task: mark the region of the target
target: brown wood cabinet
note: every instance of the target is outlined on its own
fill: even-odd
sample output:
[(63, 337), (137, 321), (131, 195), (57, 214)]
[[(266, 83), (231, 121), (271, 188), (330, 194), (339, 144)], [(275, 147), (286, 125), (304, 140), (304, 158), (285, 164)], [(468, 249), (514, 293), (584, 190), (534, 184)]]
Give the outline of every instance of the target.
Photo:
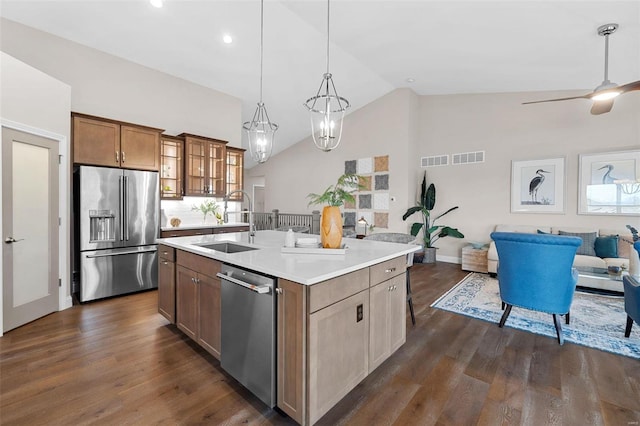
[(308, 330), (308, 384), (309, 388), (307, 417), (310, 425), (317, 421), (361, 381), (368, 375), (369, 333), (369, 291), (365, 290), (309, 315)]
[(306, 359), (305, 344), (307, 331), (306, 326), (307, 309), (306, 304), (308, 287), (283, 279), (279, 279), (277, 292), (278, 296), (277, 313), (277, 406), (299, 424), (303, 424), (306, 396), (305, 381), (306, 369)]
[(213, 228), (199, 228), (197, 229), (186, 229), (180, 230), (182, 229), (161, 230), (161, 238), (179, 237), (184, 236), (204, 235), (213, 234)]
[(175, 249), (164, 245), (158, 245), (158, 312), (166, 318), (171, 323), (175, 323), (175, 316), (176, 306), (175, 302), (176, 294), (175, 282), (176, 278), (175, 261)]
[(73, 145), (74, 163), (81, 164), (127, 168), (132, 169), (158, 171), (160, 163), (160, 135), (163, 130), (76, 113), (72, 113), (73, 129), (72, 137)]
[(376, 368), (401, 346), (406, 340), (406, 326), (405, 322), (406, 310), (406, 278), (404, 273), (370, 288), (370, 322), (369, 345), (369, 365), (368, 374)]
[[(245, 150), (243, 149), (231, 147), (226, 148), (227, 153), (226, 176), (226, 194), (230, 193), (233, 191), (243, 189), (244, 170), (244, 154)], [(238, 193), (231, 196), (228, 200), (242, 201), (244, 194)]]
[(183, 198), (184, 191), (183, 182), (184, 170), (183, 172), (184, 156), (184, 139), (172, 136), (161, 135), (161, 156), (160, 181), (161, 199), (174, 200), (179, 200)]
[(221, 262), (180, 250), (176, 250), (176, 296), (177, 300), (176, 313), (176, 323), (178, 328), (199, 344), (216, 358), (220, 357), (221, 319), (220, 302), (220, 291), (221, 283), (215, 274), (221, 270)]
[(201, 196), (224, 197), (226, 188), (225, 182), (226, 172), (226, 150), (225, 146), (227, 142), (215, 139), (183, 133), (179, 137), (184, 137), (185, 141), (185, 153), (184, 194), (188, 196)]

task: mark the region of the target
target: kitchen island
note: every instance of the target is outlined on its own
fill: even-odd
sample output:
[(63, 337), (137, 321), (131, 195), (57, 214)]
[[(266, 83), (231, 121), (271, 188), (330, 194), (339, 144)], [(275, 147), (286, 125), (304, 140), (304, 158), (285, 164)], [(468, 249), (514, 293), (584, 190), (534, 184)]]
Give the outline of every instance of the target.
[[(179, 328), (216, 357), (220, 357), (221, 309), (219, 273), (224, 263), (276, 278), (275, 353), (276, 388), (277, 392), (276, 405), (300, 424), (313, 424), (405, 342), (406, 334), (406, 255), (418, 250), (420, 246), (347, 239), (344, 254), (291, 254), (282, 252), (286, 232), (258, 231), (254, 243), (248, 244), (248, 232), (159, 239), (159, 311)], [(202, 247), (221, 242), (230, 242), (253, 250), (230, 253)], [(296, 236), (308, 238), (308, 233)]]

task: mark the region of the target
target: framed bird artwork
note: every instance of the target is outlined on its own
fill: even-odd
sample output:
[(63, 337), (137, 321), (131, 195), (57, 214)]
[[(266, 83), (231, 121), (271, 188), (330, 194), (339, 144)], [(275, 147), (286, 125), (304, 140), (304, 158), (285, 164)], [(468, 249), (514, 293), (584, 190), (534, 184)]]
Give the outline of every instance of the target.
[(579, 188), (579, 214), (600, 215), (621, 215), (636, 216), (640, 215), (640, 150), (634, 150), (580, 155)]
[(511, 180), (511, 213), (550, 213), (565, 214), (565, 157), (549, 158), (550, 159), (512, 161)]

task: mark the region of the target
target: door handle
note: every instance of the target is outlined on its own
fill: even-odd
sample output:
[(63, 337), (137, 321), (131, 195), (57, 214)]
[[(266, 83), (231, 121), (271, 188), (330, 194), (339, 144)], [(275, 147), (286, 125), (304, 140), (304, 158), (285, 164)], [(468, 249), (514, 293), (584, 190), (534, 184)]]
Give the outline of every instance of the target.
[(24, 240), (25, 239), (15, 239), (12, 237), (8, 237), (5, 239), (5, 243), (7, 244), (10, 244)]

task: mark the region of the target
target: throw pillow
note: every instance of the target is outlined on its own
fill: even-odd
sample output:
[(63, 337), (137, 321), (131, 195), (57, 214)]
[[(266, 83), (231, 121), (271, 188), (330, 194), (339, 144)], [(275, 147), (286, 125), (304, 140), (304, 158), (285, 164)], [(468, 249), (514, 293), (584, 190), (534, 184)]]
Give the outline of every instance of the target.
[(594, 247), (596, 255), (601, 258), (618, 258), (618, 236), (614, 235), (607, 236), (597, 237), (595, 241)]
[(567, 232), (560, 230), (558, 235), (575, 236), (580, 237), (583, 241), (581, 246), (578, 249), (576, 254), (581, 255), (592, 256), (596, 256), (595, 249), (595, 241), (597, 237), (597, 232), (589, 233), (577, 233)]

